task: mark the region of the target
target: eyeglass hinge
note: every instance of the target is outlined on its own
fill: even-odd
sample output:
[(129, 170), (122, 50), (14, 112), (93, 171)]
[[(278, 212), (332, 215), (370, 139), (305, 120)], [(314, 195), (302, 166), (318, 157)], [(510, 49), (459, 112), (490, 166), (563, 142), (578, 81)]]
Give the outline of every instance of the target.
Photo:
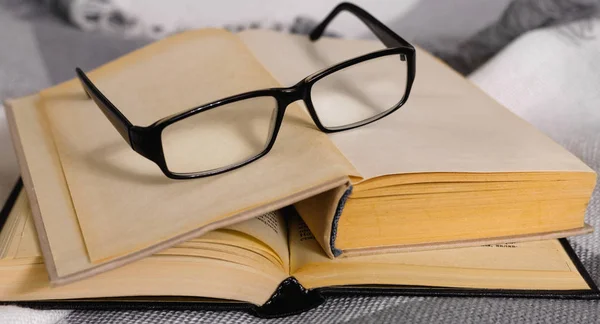
[(146, 142), (148, 141), (150, 136), (150, 132), (148, 132), (148, 128), (137, 126), (133, 126), (129, 129), (130, 145), (134, 151), (147, 158), (152, 159), (150, 155), (151, 152), (148, 150), (148, 146)]

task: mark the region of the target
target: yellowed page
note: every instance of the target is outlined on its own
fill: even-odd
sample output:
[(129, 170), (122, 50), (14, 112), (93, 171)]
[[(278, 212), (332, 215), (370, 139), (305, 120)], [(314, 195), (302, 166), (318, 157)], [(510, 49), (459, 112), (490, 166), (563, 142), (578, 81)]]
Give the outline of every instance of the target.
[[(416, 58), (416, 76), (408, 102), (399, 110), (375, 123), (352, 130), (330, 134), (330, 138), (355, 167), (364, 179), (390, 174), (430, 172), (511, 172), (574, 171), (593, 172), (590, 168), (566, 150), (490, 98), (475, 86), (425, 51), (417, 49)], [(306, 36), (290, 35), (267, 31), (250, 31), (241, 32), (240, 37), (275, 78), (285, 85), (292, 85), (308, 75), (346, 59), (383, 48), (381, 42), (324, 38), (312, 43)], [(369, 76), (376, 75), (396, 77), (385, 70), (378, 72), (368, 71)], [(388, 92), (392, 96), (399, 94)]]
[[(269, 262), (258, 253), (245, 250), (245, 247), (263, 243), (253, 240), (249, 235), (243, 236), (232, 234), (238, 231), (218, 230), (200, 238), (194, 239), (194, 243), (203, 242), (205, 246), (181, 244), (114, 270), (64, 286), (51, 287), (39, 248), (28, 248), (38, 245), (32, 227), (26, 225), (21, 235), (14, 232), (10, 240), (16, 244), (20, 253), (0, 259), (0, 301), (88, 298), (102, 298), (124, 296), (183, 296), (216, 298), (245, 301), (260, 305), (268, 300), (282, 280), (288, 276), (288, 272), (279, 265)], [(21, 193), (19, 199), (22, 203), (16, 204), (10, 214), (17, 217), (25, 224), (30, 224), (32, 217), (25, 194)], [(211, 247), (209, 241), (218, 242)]]
[(259, 269), (266, 268), (271, 269), (276, 268), (280, 271), (289, 272), (283, 268), (282, 261), (267, 247), (258, 241), (254, 241), (251, 237), (242, 235), (238, 232), (229, 232), (221, 229), (210, 232), (202, 236), (203, 240), (191, 243), (187, 242), (182, 243), (168, 249), (161, 251), (153, 255), (167, 255), (190, 256), (208, 257), (221, 260), (244, 264), (246, 259), (250, 259), (257, 265), (253, 266)]
[(87, 298), (98, 298), (128, 296), (195, 296), (245, 301), (258, 305), (267, 301), (285, 276), (275, 272), (207, 257), (185, 256), (157, 256), (143, 259), (113, 271), (105, 272), (94, 277), (60, 287), (51, 287), (43, 263), (35, 263), (30, 259), (19, 259), (7, 261), (0, 261), (0, 297), (3, 301)]
[(78, 273), (93, 266), (89, 261), (74, 209), (70, 197), (53, 139), (50, 134), (45, 116), (39, 107), (39, 96), (35, 95), (7, 102), (6, 109), (12, 137), (18, 158), (25, 190), (29, 199), (40, 244), (45, 260), (48, 274), (52, 282), (60, 282), (59, 278)]
[[(274, 219), (270, 220), (270, 225), (254, 222), (255, 219), (265, 219), (261, 216), (241, 223), (235, 229), (224, 228), (209, 232), (201, 236), (154, 254), (155, 255), (198, 256), (209, 257), (226, 261), (244, 263), (243, 260), (249, 258), (254, 260), (253, 266), (272, 270), (274, 268), (287, 273), (289, 269), (289, 250), (287, 246), (287, 232), (282, 232), (279, 238), (268, 237), (269, 233), (260, 227), (269, 227), (275, 224), (283, 226), (283, 216), (279, 212), (270, 213)], [(19, 259), (36, 258), (42, 255), (36, 237), (35, 229), (33, 226), (31, 210), (29, 206), (29, 201), (25, 193), (21, 192), (10, 214), (19, 224), (23, 224), (18, 231), (9, 231), (8, 236), (8, 242), (13, 252), (4, 257), (8, 259)], [(270, 241), (274, 244), (282, 244), (277, 241), (284, 241), (285, 253), (277, 254), (274, 249), (264, 243)], [(2, 235), (6, 231), (3, 226)], [(276, 224), (280, 221), (282, 225)]]
[(1, 229), (0, 237), (2, 237), (2, 253), (0, 253), (0, 257), (5, 258), (3, 257), (13, 258), (17, 256), (19, 250), (19, 246), (22, 234), (26, 231), (27, 216), (28, 206), (28, 201), (24, 194), (20, 194), (17, 198), (10, 213), (9, 214), (6, 221)]
[[(149, 255), (182, 241), (188, 242), (184, 236), (150, 250), (145, 250), (131, 258), (122, 259), (117, 262), (101, 264), (92, 264), (88, 257), (75, 212), (72, 206), (67, 186), (51, 136), (49, 136), (44, 116), (36, 106), (38, 97), (32, 96), (16, 100), (10, 101), (7, 106), (7, 110), (14, 139), (18, 140), (15, 147), (19, 149), (18, 154), (25, 186), (31, 199), (32, 210), (42, 248), (44, 255), (49, 276), (54, 284), (63, 284), (111, 269), (120, 266), (137, 258)], [(11, 255), (17, 254), (18, 244), (14, 244)], [(270, 241), (267, 237), (261, 241)], [(42, 214), (45, 219), (42, 223)]]
[(478, 288), (527, 289), (590, 289), (558, 241), (554, 240), (520, 243), (515, 243), (455, 249), (385, 254), (331, 259), (327, 257), (304, 223), (298, 218), (293, 218), (290, 227), (291, 274), (295, 277), (307, 288), (337, 285), (378, 284)]
[(334, 258), (335, 256), (332, 250), (331, 243), (331, 236), (332, 230), (336, 224), (333, 224), (333, 218), (339, 206), (343, 196), (351, 189), (349, 185), (336, 188), (314, 196), (294, 204), (295, 209), (297, 210), (298, 214), (302, 216), (304, 221), (310, 229), (329, 257)]
[(25, 258), (36, 257), (41, 256), (41, 251), (37, 242), (36, 237), (35, 229), (32, 218), (30, 217), (31, 213), (29, 206), (27, 206), (27, 215), (25, 225), (23, 230), (20, 236), (19, 244), (15, 258)]
[[(189, 181), (176, 181), (166, 178), (154, 164), (133, 152), (114, 129), (91, 100), (87, 100), (78, 82), (74, 80), (41, 92), (43, 101), (89, 256), (93, 263), (100, 263), (131, 254), (170, 239), (181, 237), (209, 225), (213, 228), (256, 216), (267, 211), (259, 207), (287, 198), (287, 204), (308, 195), (319, 186), (334, 187), (348, 174), (349, 165), (325, 136), (314, 127), (305, 113), (290, 106), (274, 148), (267, 156), (243, 168), (217, 176)], [(91, 73), (90, 77), (103, 92), (134, 124), (145, 125), (176, 112), (231, 95), (250, 90), (278, 86), (235, 36), (220, 30), (201, 30), (182, 33), (153, 44), (106, 65)], [(274, 210), (281, 204), (268, 206)]]
[(24, 192), (20, 192), (14, 205), (9, 214), (9, 218), (17, 224), (16, 228), (7, 227), (6, 223), (2, 226), (0, 235), (5, 236), (7, 249), (8, 253), (0, 254), (0, 259), (11, 259), (30, 258), (41, 257), (41, 251), (38, 244), (31, 214), (31, 209), (29, 205), (29, 200)]
[(272, 249), (280, 259), (282, 263), (283, 269), (289, 269), (289, 251), (288, 240), (287, 225), (280, 211), (273, 212), (270, 212), (261, 216), (228, 226), (225, 229), (241, 232), (256, 238)]
[(10, 247), (11, 242), (10, 241), (13, 234), (17, 227), (18, 218), (14, 215), (9, 215), (4, 219), (4, 223), (0, 231), (0, 259), (9, 253)]

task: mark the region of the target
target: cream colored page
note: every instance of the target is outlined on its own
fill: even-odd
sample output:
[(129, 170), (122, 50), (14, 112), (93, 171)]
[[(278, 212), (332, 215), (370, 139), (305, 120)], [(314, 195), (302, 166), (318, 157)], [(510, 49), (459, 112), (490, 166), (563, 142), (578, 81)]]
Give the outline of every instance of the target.
[(275, 211), (229, 226), (224, 228), (241, 232), (256, 238), (274, 251), (281, 260), (284, 269), (289, 269), (289, 252), (287, 226), (283, 217), (280, 211)]
[(39, 96), (30, 96), (8, 102), (7, 108), (13, 139), (19, 142), (14, 144), (18, 154), (24, 186), (28, 196), (36, 224), (38, 237), (44, 254), (47, 271), (52, 281), (56, 281), (60, 277), (86, 270), (93, 266), (89, 261), (75, 212), (73, 207), (57, 153), (43, 112), (39, 106)]
[(5, 258), (14, 258), (18, 253), (20, 243), (22, 234), (26, 229), (27, 217), (28, 201), (22, 192), (17, 198), (6, 221), (2, 227), (0, 236), (3, 238), (2, 245), (2, 252), (0, 257)]
[[(166, 178), (154, 164), (133, 152), (114, 129), (91, 100), (87, 100), (77, 81), (73, 80), (42, 92), (42, 96), (57, 148), (90, 259), (96, 263), (127, 255), (255, 207), (346, 176), (349, 168), (347, 161), (336, 151), (329, 139), (314, 127), (305, 113), (293, 106), (288, 111), (275, 145), (269, 154), (248, 166), (221, 175), (189, 181), (176, 181)], [(135, 125), (147, 125), (160, 118), (201, 104), (246, 91), (278, 86), (235, 36), (221, 30), (204, 30), (182, 33), (158, 42), (115, 61), (89, 74), (98, 87)], [(197, 151), (189, 149), (190, 155)]]
[[(96, 266), (91, 264), (86, 253), (85, 246), (78, 227), (77, 219), (69, 199), (61, 195), (68, 194), (62, 168), (49, 166), (59, 163), (51, 138), (47, 133), (43, 116), (37, 106), (37, 95), (9, 102), (9, 115), (16, 125), (21, 143), (24, 150), (20, 156), (24, 161), (23, 179), (27, 181), (34, 181), (25, 188), (35, 188), (35, 194), (36, 203), (32, 204), (36, 213), (42, 213), (45, 221), (40, 227), (40, 235), (46, 242), (47, 247), (51, 247), (52, 252), (48, 251), (46, 257), (48, 269), (51, 279), (56, 283), (62, 282), (57, 277), (65, 277), (86, 270), (92, 269)], [(16, 229), (7, 234), (8, 227), (3, 228), (2, 235), (10, 236), (7, 249), (7, 255), (11, 258), (26, 258), (32, 256), (36, 257), (40, 255), (39, 246), (37, 239), (30, 237), (35, 234), (32, 220), (27, 215), (33, 211), (29, 206), (29, 202), (23, 190), (19, 196), (11, 213), (11, 221)], [(229, 237), (220, 243), (241, 246), (250, 250), (271, 249), (257, 242), (250, 242), (246, 239), (239, 239), (232, 242)], [(240, 226), (240, 231), (255, 236), (259, 240), (272, 242), (274, 246), (277, 241), (262, 237), (261, 231), (252, 231), (256, 226)], [(290, 269), (281, 260), (280, 269)], [(287, 247), (287, 237), (284, 243)], [(288, 256), (287, 249), (284, 258)]]
[(326, 263), (343, 265), (362, 264), (367, 268), (369, 264), (412, 265), (410, 266), (438, 267), (468, 269), (513, 270), (538, 271), (551, 271), (574, 272), (576, 268), (557, 240), (552, 240), (473, 247), (415, 252), (391, 253), (386, 254), (332, 259), (328, 258), (303, 222), (296, 218), (290, 226), (291, 275), (308, 266)]
[[(372, 124), (352, 130), (330, 134), (331, 139), (365, 179), (388, 174), (431, 172), (517, 172), (540, 171), (574, 171), (593, 172), (584, 163), (534, 128), (491, 99), (475, 86), (425, 51), (417, 49), (416, 58), (416, 76), (409, 99), (404, 106), (392, 114)], [(282, 84), (292, 85), (314, 72), (344, 60), (383, 48), (380, 42), (374, 41), (334, 39), (323, 38), (313, 43), (306, 36), (288, 35), (266, 31), (247, 31), (239, 34), (255, 55)], [(378, 74), (382, 77), (397, 77), (383, 67), (380, 72), (366, 71), (365, 79)], [(389, 96), (400, 96), (403, 91), (399, 90), (400, 94), (389, 91)], [(334, 105), (336, 101), (333, 95), (327, 104)], [(336, 108), (343, 114), (344, 105)]]
[[(120, 296), (198, 296), (249, 301), (259, 305), (265, 302), (271, 295), (279, 283), (288, 276), (288, 269), (276, 264), (269, 263), (257, 253), (244, 250), (261, 244), (246, 237), (216, 230), (192, 242), (219, 242), (218, 244), (198, 245), (183, 243), (117, 269), (67, 285), (56, 287), (51, 287), (41, 256), (33, 227), (25, 225), (22, 234), (14, 233), (10, 240), (14, 242), (19, 253), (0, 259), (0, 300), (26, 300), (105, 297)], [(16, 214), (26, 224), (30, 224), (32, 220), (31, 211), (28, 207), (28, 200), (23, 191), (19, 198), (19, 203), (14, 206), (11, 213)]]
[(41, 257), (41, 251), (38, 244), (31, 214), (31, 209), (29, 205), (29, 202), (24, 192), (20, 192), (16, 202), (15, 203), (12, 208), (9, 217), (14, 217), (14, 219), (19, 226), (18, 226), (12, 230), (3, 226), (2, 233), (4, 235), (7, 229), (7, 243), (9, 252), (4, 256), (0, 255), (0, 258), (14, 259)]
[[(94, 265), (90, 263), (86, 253), (84, 243), (79, 231), (76, 217), (71, 205), (65, 206), (62, 194), (66, 189), (61, 168), (50, 168), (56, 157), (53, 144), (47, 146), (49, 138), (43, 128), (44, 124), (36, 105), (37, 97), (33, 96), (10, 102), (9, 115), (19, 129), (19, 137), (25, 149), (24, 154), (20, 154), (20, 158), (26, 157), (27, 168), (23, 170), (23, 179), (28, 179), (30, 173), (35, 181), (26, 188), (35, 188), (37, 202), (33, 205), (37, 213), (43, 212), (46, 223), (42, 224), (40, 233), (48, 246), (52, 246), (52, 252), (46, 255), (46, 259), (51, 265), (54, 260), (57, 268), (47, 264), (50, 276), (55, 283), (63, 282), (55, 277), (67, 276), (84, 270), (93, 269)], [(29, 239), (35, 234), (32, 222), (26, 214), (31, 213), (25, 191), (21, 192), (11, 213), (11, 220), (18, 228), (11, 232), (7, 251), (10, 257), (26, 258), (33, 255), (39, 256), (39, 246), (36, 239)], [(231, 242), (231, 235), (220, 243), (246, 248), (251, 251), (258, 251), (262, 249), (274, 254), (271, 249), (258, 241), (269, 241), (261, 236), (259, 231), (246, 230), (247, 234), (257, 236), (257, 242), (253, 242), (243, 238)], [(290, 269), (281, 260), (278, 269)], [(251, 229), (257, 226), (241, 226), (242, 233), (247, 228)], [(3, 238), (8, 228), (4, 227), (2, 233)], [(287, 238), (282, 239), (287, 246)], [(287, 258), (287, 250), (283, 257)]]
[[(254, 254), (255, 266), (266, 269), (273, 269), (274, 265), (278, 269), (287, 273), (289, 266), (289, 250), (287, 246), (287, 231), (283, 217), (279, 212), (275, 212), (245, 221), (229, 227), (209, 232), (202, 236), (180, 244), (155, 254), (160, 255), (206, 256), (207, 251), (216, 251), (212, 257), (227, 261), (236, 262), (236, 254), (239, 261)], [(21, 192), (16, 203), (10, 213), (20, 225), (18, 230), (9, 232), (8, 240), (13, 252), (5, 258), (10, 259), (23, 259), (41, 257), (42, 255), (36, 235), (29, 202), (24, 192)], [(259, 255), (276, 255), (277, 262), (267, 263)], [(282, 245), (275, 254), (272, 246)], [(273, 228), (277, 228), (277, 235), (273, 235)], [(244, 249), (250, 251), (240, 253), (238, 249)]]
[(9, 250), (10, 250), (11, 240), (13, 233), (16, 229), (19, 219), (15, 213), (9, 213), (4, 220), (4, 224), (0, 229), (0, 259), (7, 255)]
[(302, 215), (302, 219), (307, 225), (329, 257), (334, 258), (331, 246), (331, 236), (333, 224), (333, 220), (340, 201), (344, 194), (348, 192), (350, 185), (342, 186), (325, 192), (303, 200), (295, 204), (294, 207), (299, 215)]
[(97, 276), (63, 286), (51, 287), (43, 263), (25, 263), (14, 259), (9, 265), (7, 261), (0, 261), (0, 298), (4, 301), (33, 300), (49, 300), (83, 298), (105, 298), (127, 296), (154, 296), (160, 301), (162, 296), (184, 296), (213, 298), (249, 302), (259, 306), (267, 301), (287, 274), (270, 271), (206, 257), (166, 256), (157, 256), (143, 259), (114, 270), (102, 273)]
[(41, 255), (41, 251), (37, 242), (35, 229), (32, 218), (30, 217), (31, 213), (30, 207), (27, 205), (27, 215), (25, 225), (23, 230), (20, 236), (20, 242), (17, 251), (16, 258), (25, 258), (36, 257)]
[(279, 257), (268, 247), (261, 242), (249, 236), (243, 235), (239, 232), (219, 229), (207, 233), (199, 237), (179, 244), (170, 248), (161, 251), (152, 255), (159, 256), (176, 256), (203, 257), (247, 265), (251, 265), (258, 270), (263, 269), (270, 271), (276, 270), (280, 273), (287, 273), (289, 269), (284, 269), (284, 266)]

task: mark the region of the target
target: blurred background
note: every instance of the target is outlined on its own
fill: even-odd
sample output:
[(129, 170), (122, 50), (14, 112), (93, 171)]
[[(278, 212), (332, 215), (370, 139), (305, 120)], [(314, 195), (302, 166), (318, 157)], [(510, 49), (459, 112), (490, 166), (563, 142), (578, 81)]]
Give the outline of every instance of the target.
[[(42, 42), (50, 39), (56, 48), (63, 41), (65, 46), (79, 45), (77, 38), (91, 37), (98, 44), (100, 34), (111, 38), (115, 42), (126, 39), (130, 45), (126, 50), (186, 29), (209, 27), (220, 27), (235, 31), (251, 28), (267, 28), (296, 33), (307, 33), (340, 1), (330, 0), (313, 1), (261, 0), (250, 1), (238, 0), (206, 1), (186, 0), (161, 1), (156, 0), (0, 0), (0, 7), (3, 13), (0, 17), (0, 23), (13, 19), (31, 22), (35, 35)], [(454, 0), (448, 1), (426, 0), (355, 0), (356, 4), (364, 8), (408, 40), (437, 55), (463, 74), (470, 73), (518, 36), (534, 29), (566, 24), (575, 21), (581, 21), (598, 16), (599, 0)], [(343, 16), (335, 20), (330, 33), (341, 37), (364, 38), (372, 37), (366, 28), (353, 17)], [(579, 26), (568, 31), (576, 37), (585, 37), (592, 33), (590, 26)], [(72, 33), (69, 29), (85, 32), (94, 36)], [(94, 46), (95, 50), (109, 52), (100, 46)]]

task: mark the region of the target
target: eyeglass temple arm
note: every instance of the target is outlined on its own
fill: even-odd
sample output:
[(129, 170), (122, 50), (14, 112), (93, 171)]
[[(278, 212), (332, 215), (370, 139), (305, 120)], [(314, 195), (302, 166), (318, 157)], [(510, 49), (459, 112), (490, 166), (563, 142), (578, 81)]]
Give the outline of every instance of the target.
[(88, 98), (92, 99), (127, 143), (133, 148), (131, 132), (134, 126), (97, 88), (80, 68), (76, 68), (76, 73)]
[(312, 41), (318, 40), (322, 35), (325, 29), (334, 18), (342, 11), (347, 11), (358, 18), (374, 33), (377, 38), (383, 42), (385, 46), (389, 48), (392, 47), (407, 46), (413, 48), (413, 46), (370, 14), (361, 8), (353, 4), (346, 2), (344, 2), (335, 7), (329, 15), (311, 32), (309, 36)]

